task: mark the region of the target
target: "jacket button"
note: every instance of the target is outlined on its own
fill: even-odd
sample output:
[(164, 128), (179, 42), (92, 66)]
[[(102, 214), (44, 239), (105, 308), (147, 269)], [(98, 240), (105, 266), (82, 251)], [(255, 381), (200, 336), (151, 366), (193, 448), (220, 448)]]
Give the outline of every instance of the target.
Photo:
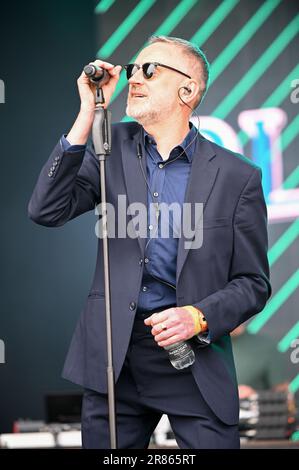
[(135, 302), (131, 302), (129, 305), (129, 309), (132, 311), (135, 310), (136, 306), (136, 303)]
[(139, 263), (140, 267), (143, 263), (143, 259), (141, 258), (140, 258)]

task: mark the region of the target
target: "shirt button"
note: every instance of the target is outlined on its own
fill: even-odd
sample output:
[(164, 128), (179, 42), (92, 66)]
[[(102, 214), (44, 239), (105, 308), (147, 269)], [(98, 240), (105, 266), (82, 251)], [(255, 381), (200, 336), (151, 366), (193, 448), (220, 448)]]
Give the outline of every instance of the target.
[(149, 260), (148, 258), (145, 258), (144, 261), (146, 264), (150, 261)]
[(143, 292), (145, 292), (149, 289), (148, 288), (147, 286), (143, 286), (142, 289)]
[(154, 197), (158, 197), (159, 193), (158, 192), (154, 192), (153, 195)]
[(164, 166), (161, 162), (159, 165), (160, 170), (161, 168), (162, 170)]
[(153, 228), (153, 225), (149, 225), (148, 229), (149, 227), (149, 230), (153, 230), (154, 226)]
[(134, 302), (130, 302), (129, 307), (129, 308), (131, 311), (135, 310), (136, 306), (136, 303)]

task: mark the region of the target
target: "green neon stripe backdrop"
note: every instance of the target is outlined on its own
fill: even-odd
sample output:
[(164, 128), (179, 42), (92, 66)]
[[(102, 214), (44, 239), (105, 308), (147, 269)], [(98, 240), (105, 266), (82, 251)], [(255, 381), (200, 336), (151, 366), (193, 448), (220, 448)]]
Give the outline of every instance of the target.
[(281, 137), (282, 147), (283, 152), (294, 139), (298, 134), (299, 132), (299, 113), (284, 131)]
[(285, 28), (256, 62), (248, 71), (216, 108), (211, 114), (224, 120), (231, 111), (232, 111), (258, 80), (270, 66), (273, 62), (283, 51), (299, 31), (299, 13)]
[(279, 342), (277, 347), (280, 352), (286, 352), (291, 345), (292, 342), (299, 337), (299, 322), (297, 322), (287, 333)]
[(251, 321), (247, 328), (250, 333), (257, 333), (273, 315), (290, 296), (299, 286), (299, 268), (286, 282), (276, 293), (270, 300), (264, 309), (263, 312)]
[(101, 0), (97, 5), (95, 9), (95, 13), (97, 14), (104, 13), (112, 6), (115, 1), (116, 0)]
[[(275, 295), (267, 305), (262, 312), (259, 313), (258, 317), (251, 321), (247, 328), (249, 332), (254, 333), (258, 332), (270, 319), (294, 291), (293, 288), (293, 284), (287, 281), (281, 288), (277, 294), (281, 293), (274, 303), (272, 302), (276, 297)], [(299, 219), (296, 219), (281, 236), (271, 248), (268, 254), (269, 263), (271, 267), (287, 249), (296, 239), (299, 235)], [(298, 287), (298, 283), (296, 288)]]
[(213, 62), (211, 66), (210, 74), (211, 76), (210, 85), (215, 81), (237, 55), (241, 51), (270, 15), (282, 0), (268, 0), (262, 5), (232, 40), (223, 50)]
[(219, 26), (225, 19), (232, 10), (239, 2), (239, 0), (225, 0), (218, 6), (211, 15), (190, 39), (190, 41), (198, 45), (199, 47), (206, 42), (211, 35)]
[[(285, 77), (279, 85), (271, 94), (259, 108), (280, 106), (279, 105), (283, 102), (286, 97), (290, 95), (290, 84), (293, 79), (299, 75), (299, 65), (296, 65), (292, 71)], [(242, 145), (246, 145), (249, 140), (249, 136), (243, 131), (238, 132), (238, 137)]]
[(294, 393), (299, 389), (299, 373), (292, 381), (289, 386), (289, 390)]
[(293, 188), (299, 185), (299, 164), (296, 169), (287, 177), (283, 184), (284, 188), (289, 189), (289, 188)]
[[(285, 335), (279, 342), (277, 346), (278, 350), (283, 353), (287, 351), (292, 344), (292, 342), (298, 338), (299, 336), (299, 322), (297, 322)], [(299, 373), (291, 382), (289, 386), (289, 388), (294, 394), (299, 388)]]
[(157, 0), (141, 0), (137, 5), (124, 20), (112, 34), (109, 38), (107, 42), (101, 47), (97, 53), (97, 57), (104, 59), (110, 56), (119, 45), (126, 37), (132, 30), (141, 19), (154, 4)]
[(271, 268), (273, 265), (290, 245), (299, 235), (299, 219), (296, 219), (281, 236), (272, 246), (268, 253), (268, 258)]

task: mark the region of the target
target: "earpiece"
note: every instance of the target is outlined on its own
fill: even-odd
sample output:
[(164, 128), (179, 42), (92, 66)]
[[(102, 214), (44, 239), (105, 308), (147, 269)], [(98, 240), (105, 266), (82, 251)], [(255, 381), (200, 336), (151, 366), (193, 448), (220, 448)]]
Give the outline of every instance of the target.
[(189, 94), (192, 93), (192, 89), (186, 86), (181, 86), (178, 90), (178, 96), (182, 103), (186, 106), (192, 111), (193, 111), (193, 107), (192, 109), (189, 104), (184, 101), (184, 100), (181, 96), (180, 90), (184, 90), (185, 91), (181, 94), (187, 95), (191, 95)]

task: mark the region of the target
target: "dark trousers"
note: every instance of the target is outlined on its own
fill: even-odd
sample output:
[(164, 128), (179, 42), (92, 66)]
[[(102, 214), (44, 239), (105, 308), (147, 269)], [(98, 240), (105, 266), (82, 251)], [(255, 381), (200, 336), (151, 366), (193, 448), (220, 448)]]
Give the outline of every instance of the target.
[[(167, 352), (156, 343), (150, 332), (151, 328), (144, 325), (144, 318), (150, 314), (137, 314), (126, 359), (115, 388), (117, 421), (118, 449), (142, 449), (148, 447), (153, 432), (163, 414), (167, 414), (178, 445), (181, 449), (226, 448), (239, 448), (239, 439), (238, 426), (225, 424), (212, 411), (203, 398), (195, 382), (190, 367), (182, 370), (177, 370), (170, 364)], [(108, 410), (108, 399), (106, 394), (101, 394), (91, 390), (85, 390), (82, 406), (82, 444), (84, 448), (110, 449)]]

